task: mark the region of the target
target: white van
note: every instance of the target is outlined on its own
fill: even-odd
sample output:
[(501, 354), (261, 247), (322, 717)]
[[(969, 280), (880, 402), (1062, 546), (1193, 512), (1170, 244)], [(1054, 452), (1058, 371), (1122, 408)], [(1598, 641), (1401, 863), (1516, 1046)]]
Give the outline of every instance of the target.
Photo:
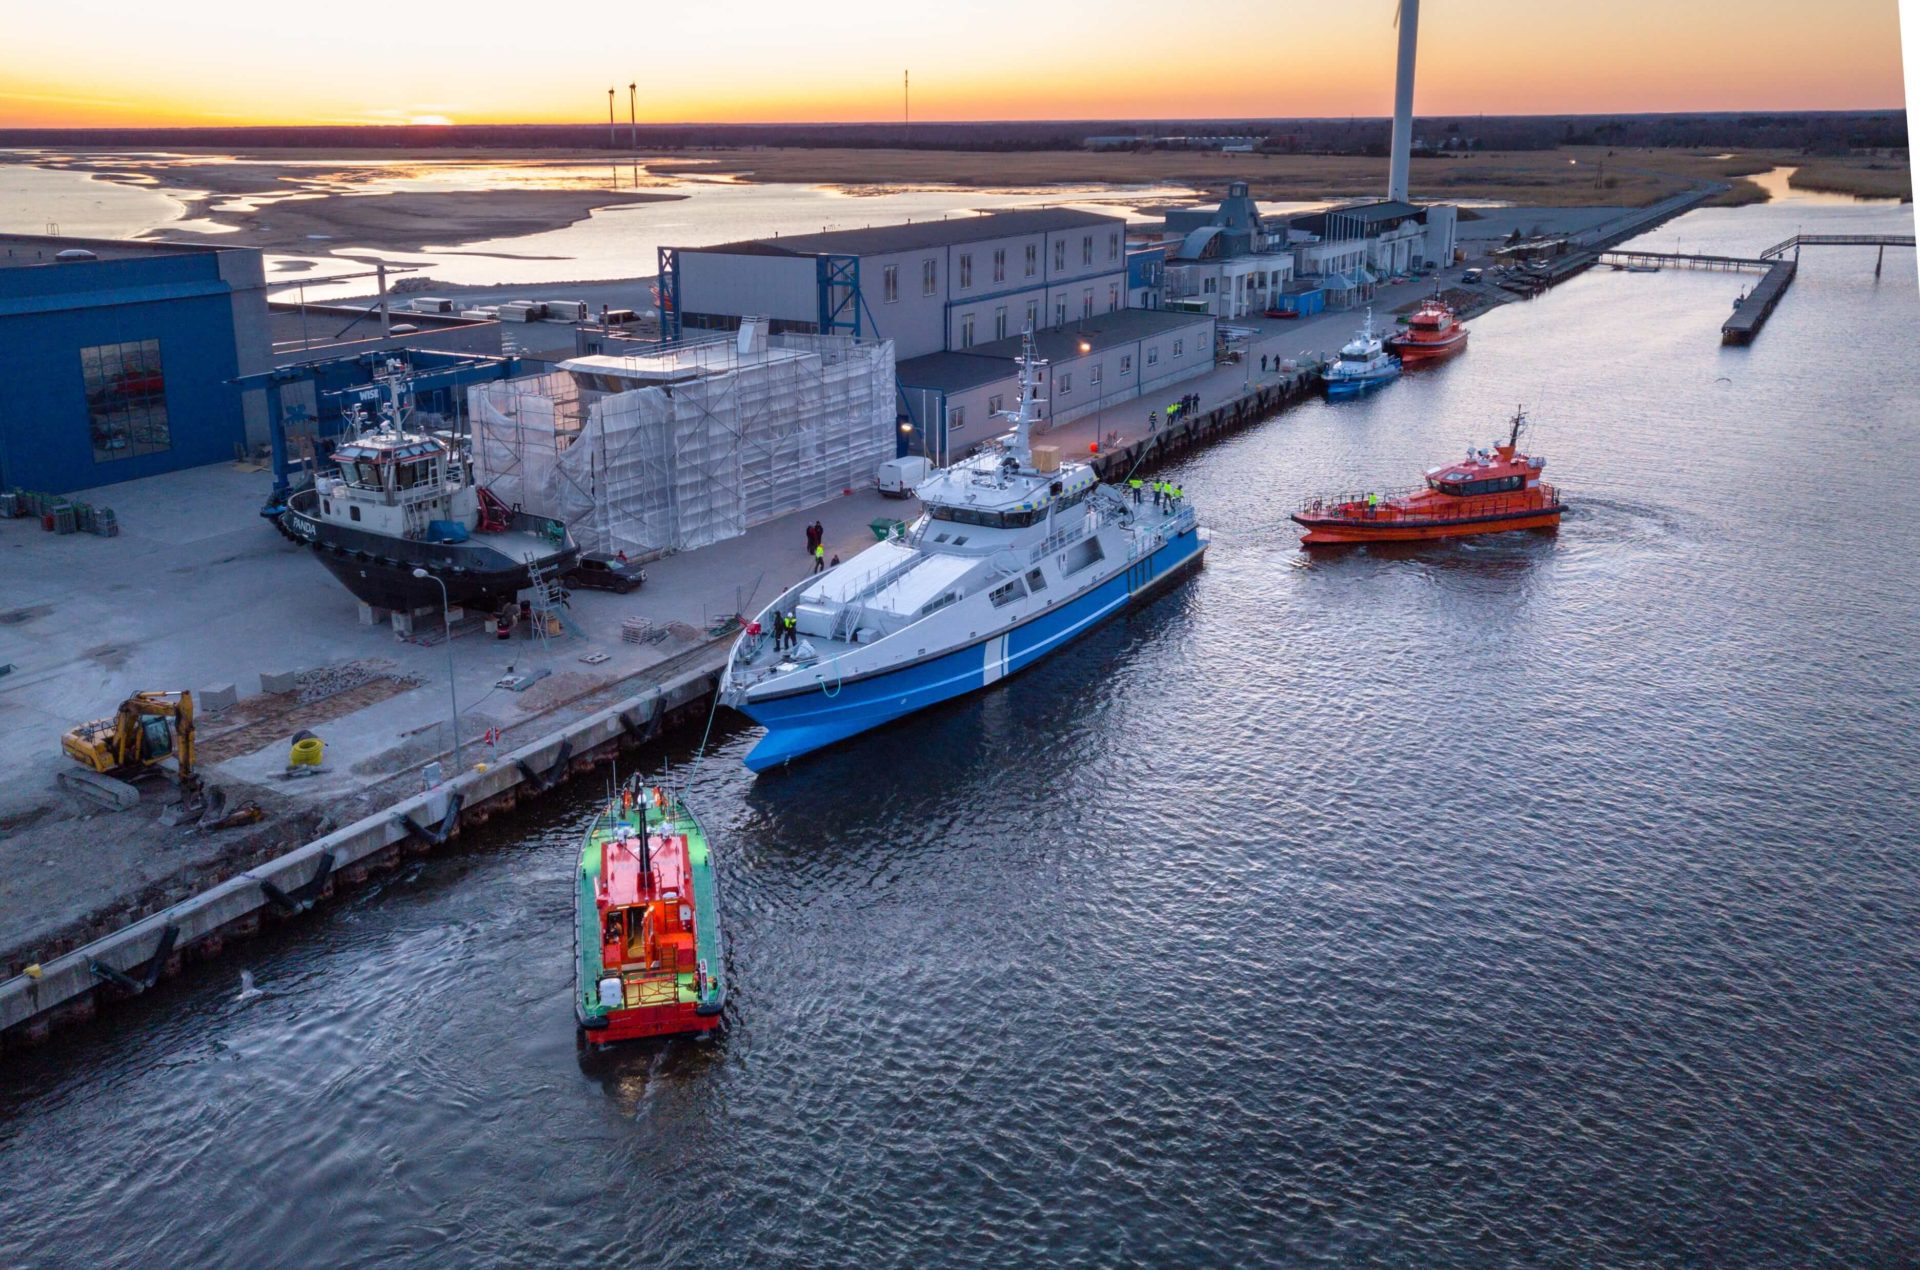
[(906, 498), (912, 495), (917, 484), (927, 476), (931, 469), (929, 461), (923, 457), (910, 456), (894, 459), (882, 464), (877, 471), (874, 479), (876, 487), (883, 496), (894, 498)]

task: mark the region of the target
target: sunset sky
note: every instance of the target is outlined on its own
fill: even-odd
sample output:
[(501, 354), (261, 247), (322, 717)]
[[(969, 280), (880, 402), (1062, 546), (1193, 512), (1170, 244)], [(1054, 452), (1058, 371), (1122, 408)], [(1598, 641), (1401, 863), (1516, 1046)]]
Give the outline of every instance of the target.
[[(1346, 4), (1139, 0), (1043, 5), (1006, 1), (720, 0), (716, 3), (545, 7), (520, 0), (470, 0), (465, 4), (348, 0), (293, 5), (252, 0), (191, 0), (165, 5), (127, 0), (64, 0), (60, 5), (11, 5), (0, 50), (0, 126), (558, 121), (603, 119), (606, 86), (619, 84), (619, 117), (626, 118), (626, 83), (639, 80), (641, 120), (898, 120), (901, 68), (913, 70), (913, 117), (923, 120), (1383, 115), (1391, 108), (1394, 0), (1347, 0)], [(1896, 0), (1627, 0), (1575, 6), (1524, 0), (1424, 0), (1416, 109), (1424, 115), (1889, 107), (1904, 102)]]

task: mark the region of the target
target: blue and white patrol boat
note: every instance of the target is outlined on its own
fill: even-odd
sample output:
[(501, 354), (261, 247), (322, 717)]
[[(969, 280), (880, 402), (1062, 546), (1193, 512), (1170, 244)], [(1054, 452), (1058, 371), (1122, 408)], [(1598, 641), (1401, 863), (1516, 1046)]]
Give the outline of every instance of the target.
[(1401, 360), (1386, 351), (1382, 338), (1373, 330), (1371, 310), (1368, 311), (1365, 323), (1353, 340), (1342, 346), (1336, 359), (1322, 370), (1321, 376), (1328, 398), (1340, 398), (1357, 396), (1391, 381), (1402, 372)]
[[(768, 730), (744, 761), (757, 772), (995, 682), (1032, 664), (1131, 604), (1149, 597), (1201, 560), (1209, 538), (1183, 500), (1158, 501), (1101, 483), (1087, 464), (1059, 461), (1056, 450), (1031, 445), (1031, 428), (1038, 416), (1041, 362), (1034, 356), (1030, 331), (1022, 359), (1019, 409), (1000, 412), (1014, 427), (997, 445), (928, 476), (917, 487), (924, 513), (909, 526), (847, 561), (786, 590), (756, 616), (732, 649), (722, 686), (722, 700)], [(781, 637), (781, 618), (794, 618), (795, 636)]]

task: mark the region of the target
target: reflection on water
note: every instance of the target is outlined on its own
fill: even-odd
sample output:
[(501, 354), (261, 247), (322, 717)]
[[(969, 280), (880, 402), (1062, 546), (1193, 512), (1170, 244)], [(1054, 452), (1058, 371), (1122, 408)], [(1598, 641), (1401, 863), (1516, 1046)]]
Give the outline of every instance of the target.
[(1898, 198), (1872, 198), (1842, 193), (1810, 190), (1793, 186), (1789, 180), (1798, 169), (1794, 166), (1777, 166), (1767, 171), (1751, 175), (1744, 178), (1766, 191), (1770, 202), (1817, 206), (1847, 206), (1863, 204), (1900, 204)]
[[(659, 157), (623, 158), (605, 163), (391, 159), (295, 159), (252, 162), (277, 170), (292, 169), (273, 191), (214, 195), (189, 187), (194, 167), (208, 163), (245, 167), (245, 157), (131, 153), (82, 156), (87, 164), (127, 176), (135, 165), (179, 174), (181, 186), (162, 183), (143, 201), (117, 179), (22, 164), (0, 165), (0, 210), (17, 207), (15, 220), (53, 206), (48, 191), (57, 188), (95, 199), (98, 213), (82, 232), (130, 236), (183, 217), (186, 204), (204, 203), (208, 213), (267, 214), (277, 204), (336, 195), (547, 190), (632, 191), (680, 195), (667, 202), (610, 205), (573, 224), (538, 233), (399, 252), (364, 247), (346, 233), (335, 236), (333, 250), (394, 263), (422, 264), (443, 284), (512, 285), (652, 276), (661, 246), (699, 246), (769, 235), (814, 232), (1038, 205), (1082, 207), (1125, 216), (1137, 206), (1187, 198), (1193, 192), (1180, 186), (1060, 186), (997, 189), (897, 185), (840, 187), (792, 183), (755, 185), (732, 174), (654, 174), (649, 168)], [(312, 279), (364, 270), (354, 259), (269, 255), (269, 272), (299, 271)], [(316, 283), (306, 294), (315, 300), (367, 294), (366, 282)], [(44, 165), (78, 161), (74, 156), (41, 155)], [(207, 218), (196, 215), (185, 227), (204, 227)]]

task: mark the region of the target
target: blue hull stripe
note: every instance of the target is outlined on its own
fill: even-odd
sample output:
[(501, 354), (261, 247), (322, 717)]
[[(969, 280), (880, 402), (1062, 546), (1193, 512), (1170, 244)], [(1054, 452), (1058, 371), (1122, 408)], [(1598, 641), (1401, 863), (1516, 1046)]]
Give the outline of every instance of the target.
[(845, 739), (927, 707), (971, 692), (1029, 665), (1121, 610), (1135, 595), (1152, 588), (1155, 582), (1199, 555), (1204, 545), (1191, 529), (1058, 609), (1045, 610), (1018, 626), (949, 653), (896, 671), (835, 685), (830, 666), (820, 668), (825, 682), (820, 689), (764, 701), (742, 703), (740, 710), (769, 731), (744, 760), (756, 772)]

